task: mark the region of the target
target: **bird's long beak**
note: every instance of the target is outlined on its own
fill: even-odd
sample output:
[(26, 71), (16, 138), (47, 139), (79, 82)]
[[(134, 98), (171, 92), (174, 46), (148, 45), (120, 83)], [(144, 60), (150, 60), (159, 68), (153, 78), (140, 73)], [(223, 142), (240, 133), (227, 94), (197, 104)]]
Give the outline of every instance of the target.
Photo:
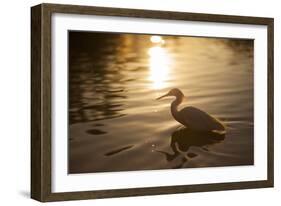
[(159, 100), (167, 96), (169, 96), (169, 93), (166, 94), (157, 98), (156, 100)]

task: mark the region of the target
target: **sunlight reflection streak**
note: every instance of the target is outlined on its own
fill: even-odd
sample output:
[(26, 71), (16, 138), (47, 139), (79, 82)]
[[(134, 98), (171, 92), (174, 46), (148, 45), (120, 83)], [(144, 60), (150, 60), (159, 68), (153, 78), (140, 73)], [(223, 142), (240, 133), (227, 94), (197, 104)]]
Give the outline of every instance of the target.
[(148, 52), (150, 58), (149, 59), (149, 63), (150, 73), (149, 80), (152, 81), (152, 87), (157, 90), (162, 89), (166, 87), (166, 82), (168, 78), (169, 71), (170, 65), (170, 59), (168, 54), (165, 48), (158, 46), (153, 46), (155, 47), (151, 47)]

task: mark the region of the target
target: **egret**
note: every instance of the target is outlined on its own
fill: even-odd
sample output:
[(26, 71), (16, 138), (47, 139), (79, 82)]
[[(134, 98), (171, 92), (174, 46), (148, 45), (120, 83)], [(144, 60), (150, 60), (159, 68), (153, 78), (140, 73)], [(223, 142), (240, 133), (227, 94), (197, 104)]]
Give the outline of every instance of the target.
[(172, 89), (166, 94), (158, 98), (157, 99), (157, 100), (170, 96), (176, 97), (174, 101), (171, 104), (171, 113), (175, 120), (177, 121), (189, 129), (200, 132), (210, 132), (225, 133), (225, 128), (224, 124), (217, 119), (213, 117), (209, 114), (199, 109), (192, 106), (189, 106), (184, 108), (179, 111), (178, 112), (178, 107), (182, 102), (184, 98), (184, 94), (179, 89), (175, 88), (173, 89)]

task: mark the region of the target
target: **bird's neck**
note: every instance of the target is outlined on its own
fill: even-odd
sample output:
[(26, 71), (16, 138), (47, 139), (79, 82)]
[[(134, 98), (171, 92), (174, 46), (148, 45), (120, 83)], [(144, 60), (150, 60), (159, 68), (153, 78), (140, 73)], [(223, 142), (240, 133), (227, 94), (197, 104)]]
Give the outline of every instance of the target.
[(172, 103), (171, 106), (171, 112), (173, 117), (178, 121), (179, 121), (178, 116), (178, 107), (181, 103), (182, 102), (182, 98), (177, 97)]

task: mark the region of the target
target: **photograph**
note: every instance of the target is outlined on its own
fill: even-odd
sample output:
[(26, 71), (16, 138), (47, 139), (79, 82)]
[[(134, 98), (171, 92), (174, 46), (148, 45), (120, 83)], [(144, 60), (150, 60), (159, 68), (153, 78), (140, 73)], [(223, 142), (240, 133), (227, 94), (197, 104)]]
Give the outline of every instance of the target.
[(105, 7), (86, 5), (76, 5), (43, 3), (31, 7), (31, 54), (31, 73), (30, 80), (31, 97), (30, 194), (31, 198), (43, 202), (125, 197), (249, 189), (274, 187), (274, 18), (268, 17), (223, 13), (201, 12), (121, 7)]
[(112, 32), (68, 30), (68, 163), (68, 174), (173, 169), (207, 168), (237, 166), (254, 165), (254, 40), (252, 39), (155, 34), (121, 33)]

